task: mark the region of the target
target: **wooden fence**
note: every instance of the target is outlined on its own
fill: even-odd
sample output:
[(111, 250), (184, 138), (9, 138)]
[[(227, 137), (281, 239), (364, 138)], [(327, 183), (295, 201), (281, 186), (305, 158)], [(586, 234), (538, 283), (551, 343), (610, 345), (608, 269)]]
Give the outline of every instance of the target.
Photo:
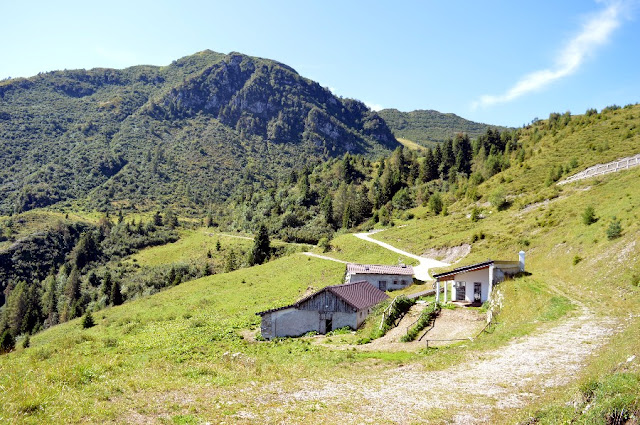
[(597, 176), (615, 172), (631, 168), (640, 165), (640, 153), (634, 156), (621, 159), (604, 164), (598, 164), (580, 172), (557, 183), (561, 185), (584, 179)]

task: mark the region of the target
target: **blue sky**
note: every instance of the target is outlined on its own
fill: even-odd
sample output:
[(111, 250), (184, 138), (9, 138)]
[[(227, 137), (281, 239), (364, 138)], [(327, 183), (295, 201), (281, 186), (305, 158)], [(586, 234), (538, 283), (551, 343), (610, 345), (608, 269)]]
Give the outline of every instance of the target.
[(4, 20), (0, 28), (0, 78), (28, 76), (49, 70), (101, 67), (121, 68), (139, 64), (167, 65), (175, 59), (206, 49), (227, 53), (233, 51), (274, 59), (292, 66), (304, 77), (312, 78), (342, 96), (360, 99), (373, 107), (396, 108), (402, 110), (433, 109), (492, 124), (519, 126), (554, 112), (584, 113), (587, 108), (640, 102), (640, 0), (598, 1), (463, 1), (305, 1), (128, 1), (112, 0), (95, 6), (87, 1), (4, 1), (0, 8)]

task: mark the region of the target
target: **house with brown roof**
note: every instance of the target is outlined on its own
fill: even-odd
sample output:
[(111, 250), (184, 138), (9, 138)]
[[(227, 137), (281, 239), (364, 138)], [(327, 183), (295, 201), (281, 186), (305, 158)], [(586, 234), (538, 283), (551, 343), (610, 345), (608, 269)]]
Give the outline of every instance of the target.
[(406, 265), (393, 266), (387, 265), (370, 265), (349, 263), (346, 267), (345, 283), (361, 281), (366, 281), (382, 291), (395, 290), (404, 288), (413, 283), (413, 279), (414, 271), (412, 266)]
[(450, 293), (450, 300), (479, 304), (483, 303), (489, 299), (493, 290), (494, 286), (504, 280), (507, 276), (512, 276), (524, 271), (525, 254), (523, 250), (519, 252), (519, 261), (512, 261), (490, 260), (483, 262), (456, 268), (450, 271), (432, 275), (436, 280), (436, 301), (440, 303), (440, 297), (441, 287), (443, 286), (444, 303), (448, 303), (448, 293)]
[(375, 305), (388, 298), (386, 294), (366, 281), (360, 281), (340, 285), (328, 286), (290, 305), (257, 313), (261, 318), (261, 333), (264, 338), (269, 339), (280, 337), (299, 336), (312, 331), (322, 334), (347, 326), (355, 330), (362, 324)]

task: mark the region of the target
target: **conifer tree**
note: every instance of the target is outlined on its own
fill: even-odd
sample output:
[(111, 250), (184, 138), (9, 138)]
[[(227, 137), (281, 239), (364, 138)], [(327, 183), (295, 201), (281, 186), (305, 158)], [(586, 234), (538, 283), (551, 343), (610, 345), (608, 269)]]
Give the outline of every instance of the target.
[(271, 253), (270, 241), (267, 229), (265, 225), (261, 224), (256, 235), (254, 239), (254, 244), (250, 253), (249, 258), (249, 263), (251, 266), (256, 265), (263, 264), (269, 257)]
[(58, 295), (57, 284), (54, 275), (49, 275), (43, 282), (42, 311), (45, 322), (45, 327), (52, 326), (58, 323)]
[(121, 305), (123, 302), (123, 298), (119, 281), (118, 280), (114, 280), (112, 285), (111, 288), (111, 302), (114, 306)]

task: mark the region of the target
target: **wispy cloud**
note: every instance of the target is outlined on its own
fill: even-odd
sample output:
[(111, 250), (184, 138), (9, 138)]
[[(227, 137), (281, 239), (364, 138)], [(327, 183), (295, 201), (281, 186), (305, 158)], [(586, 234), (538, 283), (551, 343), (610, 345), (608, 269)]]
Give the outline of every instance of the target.
[(524, 76), (512, 87), (503, 94), (499, 95), (482, 95), (479, 100), (473, 102), (472, 107), (475, 109), (479, 107), (486, 107), (502, 103), (506, 103), (532, 92), (540, 90), (557, 80), (570, 75), (577, 71), (588, 56), (592, 54), (596, 48), (608, 42), (614, 30), (621, 25), (623, 6), (622, 2), (609, 2), (607, 7), (598, 13), (590, 17), (584, 24), (581, 31), (566, 44), (558, 56), (554, 67), (533, 72)]
[(371, 102), (364, 101), (365, 105), (374, 111), (381, 111), (379, 110), (385, 109), (382, 105), (374, 103), (369, 103)]

